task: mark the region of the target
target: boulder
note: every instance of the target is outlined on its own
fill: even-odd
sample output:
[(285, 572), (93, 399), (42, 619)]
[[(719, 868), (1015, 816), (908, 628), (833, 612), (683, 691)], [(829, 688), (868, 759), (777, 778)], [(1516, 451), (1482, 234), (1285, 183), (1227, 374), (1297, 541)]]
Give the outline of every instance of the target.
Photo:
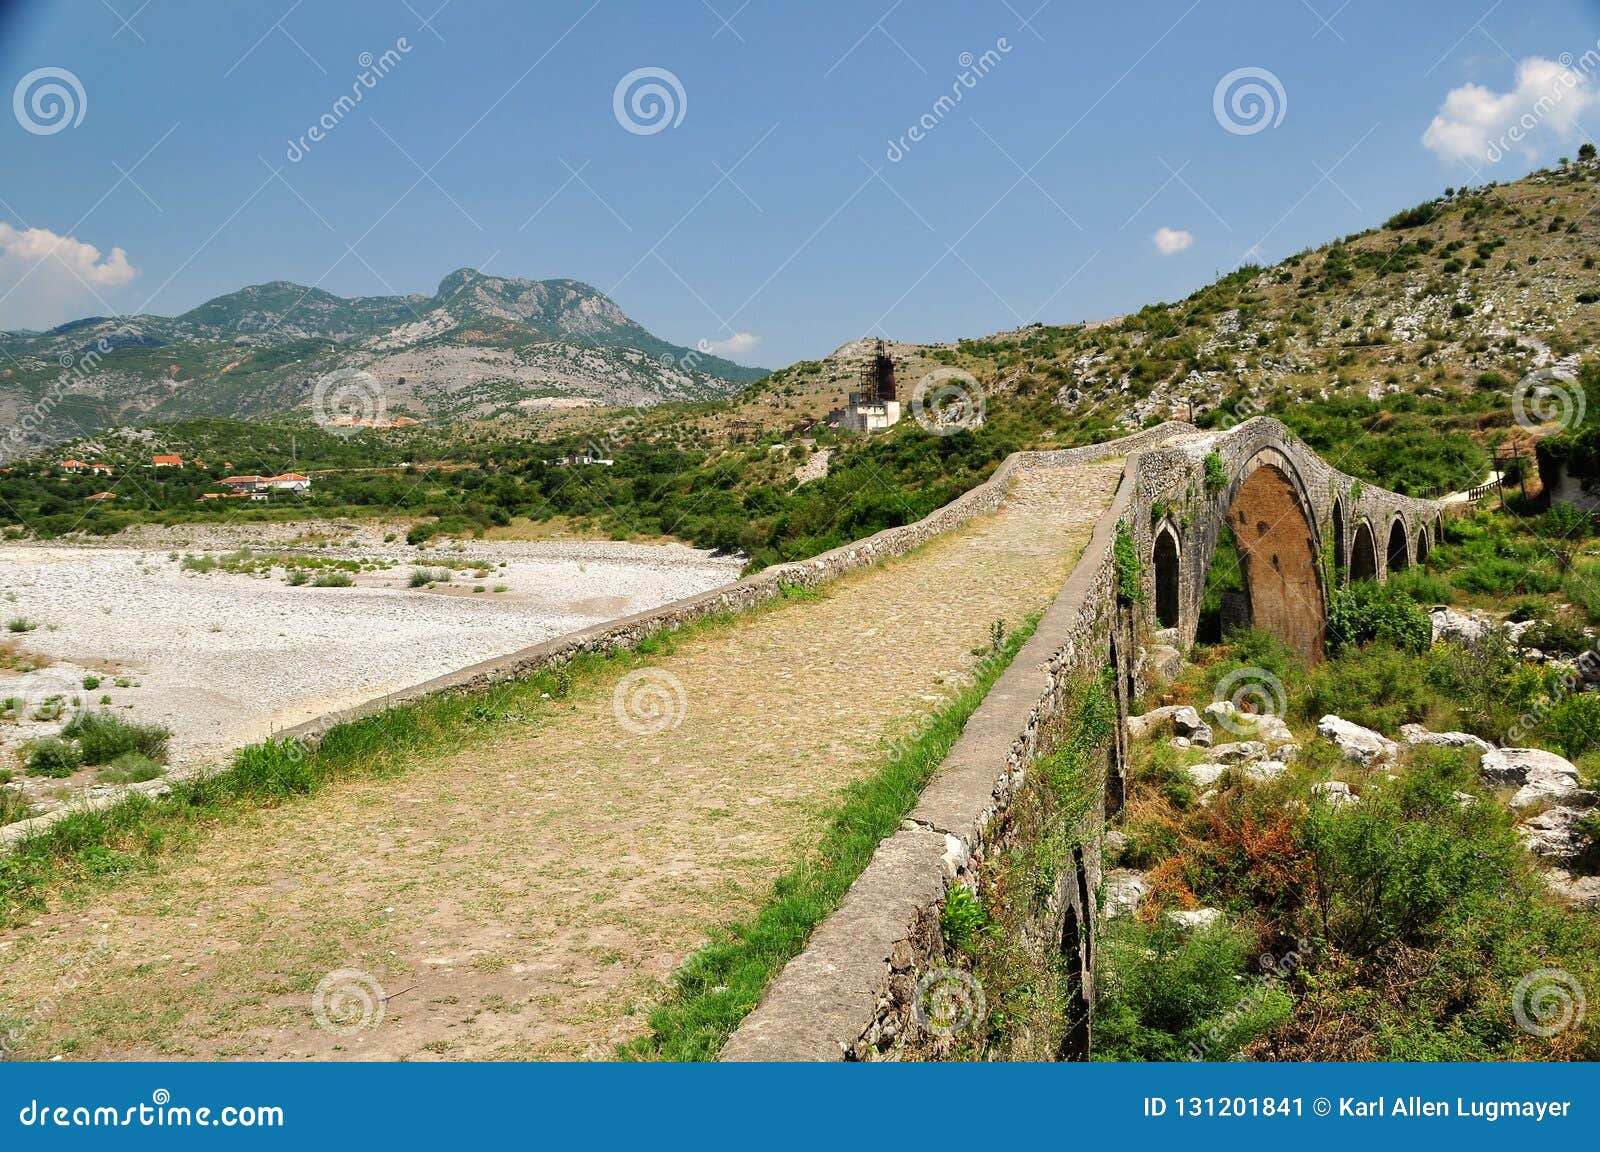
[(1240, 771), (1244, 777), (1256, 782), (1268, 782), (1276, 779), (1287, 770), (1287, 764), (1279, 760), (1261, 760), (1241, 766)]
[(1176, 648), (1169, 645), (1158, 645), (1149, 650), (1148, 657), (1150, 673), (1160, 680), (1169, 682), (1174, 679), (1181, 673), (1183, 661), (1182, 653)]
[(1238, 710), (1231, 700), (1224, 699), (1214, 701), (1206, 706), (1203, 710), (1203, 715), (1207, 723), (1217, 726), (1227, 727), (1239, 715)]
[(1129, 837), (1123, 832), (1113, 829), (1109, 829), (1104, 832), (1102, 839), (1102, 846), (1105, 856), (1113, 858), (1125, 850), (1129, 842)]
[(1552, 894), (1572, 907), (1582, 907), (1592, 910), (1600, 908), (1600, 876), (1581, 876), (1559, 869), (1550, 869), (1542, 872)]
[(1169, 705), (1154, 709), (1140, 716), (1129, 716), (1127, 723), (1130, 739), (1141, 739), (1160, 731), (1169, 730), (1180, 736), (1191, 737), (1195, 732), (1206, 728), (1197, 711), (1189, 706)]
[(1359, 803), (1359, 797), (1354, 795), (1349, 785), (1341, 781), (1328, 781), (1312, 785), (1312, 792), (1324, 798), (1331, 806), (1338, 807), (1351, 806)]
[(1104, 881), (1104, 915), (1107, 920), (1135, 914), (1150, 890), (1143, 874), (1137, 871), (1118, 869), (1106, 873)]
[(1455, 612), (1444, 606), (1436, 606), (1430, 610), (1434, 642), (1472, 643), (1482, 638), (1489, 626), (1487, 621), (1475, 615), (1466, 615)]
[(1198, 787), (1205, 788), (1215, 783), (1226, 772), (1226, 766), (1219, 764), (1199, 764), (1187, 767), (1186, 772), (1193, 783)]
[(1287, 724), (1280, 716), (1268, 714), (1255, 717), (1255, 737), (1271, 747), (1291, 743), (1296, 739)]
[(1541, 749), (1529, 748), (1492, 749), (1483, 756), (1480, 766), (1480, 775), (1487, 784), (1499, 787), (1517, 786), (1518, 790), (1512, 799), (1511, 806), (1516, 809), (1531, 807), (1541, 803), (1572, 798), (1580, 793), (1577, 768), (1563, 757)]
[(1517, 828), (1525, 848), (1542, 858), (1562, 862), (1575, 861), (1586, 850), (1588, 838), (1580, 826), (1585, 814), (1580, 810), (1569, 807), (1554, 807), (1531, 817)]
[(1241, 763), (1265, 759), (1268, 755), (1267, 745), (1259, 741), (1242, 741), (1216, 745), (1206, 750), (1205, 757), (1208, 762), (1215, 764), (1224, 764)]
[(1168, 742), (1169, 746), (1178, 750), (1185, 750), (1191, 747), (1192, 743), (1188, 737), (1171, 737)]
[(1319, 720), (1317, 730), (1319, 735), (1336, 746), (1345, 758), (1366, 765), (1391, 760), (1398, 750), (1398, 745), (1376, 732), (1333, 715), (1326, 715)]
[(1457, 731), (1445, 732), (1432, 732), (1421, 724), (1403, 724), (1400, 729), (1400, 739), (1404, 744), (1412, 746), (1422, 745), (1457, 748), (1471, 748), (1483, 753), (1489, 752), (1494, 746), (1481, 738), (1471, 734)]
[(1189, 734), (1189, 738), (1192, 744), (1199, 747), (1209, 747), (1213, 741), (1213, 730), (1207, 725), (1202, 723)]
[(1202, 908), (1190, 910), (1174, 910), (1166, 912), (1166, 920), (1183, 930), (1192, 930), (1209, 928), (1223, 919), (1225, 914), (1219, 909), (1213, 908)]

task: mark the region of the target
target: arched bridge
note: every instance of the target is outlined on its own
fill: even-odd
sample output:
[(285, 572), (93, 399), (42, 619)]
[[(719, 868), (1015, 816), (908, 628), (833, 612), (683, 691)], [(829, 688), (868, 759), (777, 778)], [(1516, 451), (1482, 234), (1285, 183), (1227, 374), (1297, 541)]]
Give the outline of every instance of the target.
[[(917, 1027), (917, 991), (962, 963), (944, 945), (939, 925), (948, 891), (959, 885), (986, 898), (994, 862), (1036, 834), (1025, 803), (1036, 760), (1072, 737), (1077, 701), (1109, 687), (1118, 716), (1080, 787), (1089, 788), (1049, 892), (1016, 944), (1064, 975), (1065, 1035), (1057, 1056), (1082, 1057), (1090, 1051), (1104, 822), (1123, 802), (1129, 704), (1138, 690), (1138, 651), (1155, 641), (1186, 648), (1196, 639), (1209, 568), (1226, 530), (1236, 543), (1243, 586), (1231, 605), (1236, 618), (1273, 633), (1314, 663), (1322, 656), (1329, 595), (1352, 580), (1377, 579), (1424, 559), (1441, 537), (1441, 507), (1365, 484), (1324, 460), (1274, 418), (1258, 417), (1226, 430), (1206, 432), (1173, 422), (1094, 447), (1015, 455), (966, 503), (994, 500), (1026, 470), (1079, 469), (1101, 461), (1124, 460), (1117, 492), (1100, 512), (1091, 542), (1035, 632), (991, 690), (898, 832), (882, 841), (870, 865), (724, 1048), (724, 1059), (942, 1058), (955, 1049)], [(1129, 542), (1139, 563), (1140, 596), (1125, 588)]]
[(1224, 432), (1197, 432), (1177, 425), (1172, 434), (1136, 456), (1134, 512), (1130, 524), (1137, 542), (1151, 623), (1182, 648), (1195, 641), (1207, 574), (1225, 528), (1232, 533), (1245, 589), (1236, 606), (1247, 621), (1278, 636), (1312, 663), (1321, 658), (1329, 592), (1353, 579), (1387, 580), (1388, 574), (1424, 560), (1441, 533), (1439, 505), (1365, 484), (1323, 460), (1277, 420), (1259, 416)]

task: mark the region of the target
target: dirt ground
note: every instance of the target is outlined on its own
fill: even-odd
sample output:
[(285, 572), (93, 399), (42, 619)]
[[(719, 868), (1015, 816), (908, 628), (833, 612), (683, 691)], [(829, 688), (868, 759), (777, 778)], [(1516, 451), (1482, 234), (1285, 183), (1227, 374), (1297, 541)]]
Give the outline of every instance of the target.
[(617, 1044), (641, 1034), (670, 974), (715, 926), (747, 915), (820, 830), (825, 806), (871, 765), (883, 742), (939, 703), (970, 672), (996, 618), (1014, 624), (1046, 606), (1066, 578), (1114, 491), (1121, 463), (1020, 473), (1004, 509), (905, 558), (836, 582), (822, 600), (798, 600), (689, 638), (649, 665), (673, 726), (647, 733), (648, 707), (617, 713), (611, 679), (586, 685), (549, 718), (413, 765), (398, 778), (333, 785), (313, 798), (236, 823), (144, 876), (49, 913), (0, 937), (0, 1024), (31, 1017), (16, 1054), (26, 1058), (450, 1059), (609, 1058)]

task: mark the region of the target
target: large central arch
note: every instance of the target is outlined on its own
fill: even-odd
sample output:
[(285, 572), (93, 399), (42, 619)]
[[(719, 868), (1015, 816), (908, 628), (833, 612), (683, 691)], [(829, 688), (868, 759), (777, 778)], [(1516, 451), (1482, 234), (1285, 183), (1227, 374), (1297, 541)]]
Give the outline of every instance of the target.
[(1291, 463), (1277, 451), (1266, 450), (1250, 461), (1225, 514), (1237, 542), (1252, 625), (1270, 632), (1296, 650), (1310, 664), (1322, 659), (1325, 622), (1325, 601), (1318, 561), (1319, 552), (1310, 506)]

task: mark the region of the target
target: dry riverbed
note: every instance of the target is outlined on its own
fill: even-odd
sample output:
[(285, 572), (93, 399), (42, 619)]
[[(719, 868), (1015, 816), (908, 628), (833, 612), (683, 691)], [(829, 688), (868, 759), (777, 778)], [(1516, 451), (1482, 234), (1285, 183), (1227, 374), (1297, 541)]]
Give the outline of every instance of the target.
[[(236, 748), (333, 709), (345, 708), (537, 642), (726, 584), (737, 578), (742, 562), (677, 546), (606, 542), (471, 542), (416, 549), (370, 526), (308, 535), (303, 526), (266, 525), (227, 530), (189, 527), (118, 537), (114, 545), (0, 545), (0, 643), (0, 701), (12, 701), (0, 720), (0, 766), (43, 812), (96, 783), (93, 769), (84, 769), (66, 781), (26, 777), (19, 756), (25, 742), (55, 733), (75, 708), (108, 708), (130, 721), (162, 724), (172, 730), (171, 767), (191, 767), (223, 760)], [(328, 561), (360, 561), (348, 587), (316, 587), (317, 576), (342, 571)], [(417, 567), (438, 578), (429, 586), (410, 587)], [(306, 583), (287, 582), (298, 564)]]

